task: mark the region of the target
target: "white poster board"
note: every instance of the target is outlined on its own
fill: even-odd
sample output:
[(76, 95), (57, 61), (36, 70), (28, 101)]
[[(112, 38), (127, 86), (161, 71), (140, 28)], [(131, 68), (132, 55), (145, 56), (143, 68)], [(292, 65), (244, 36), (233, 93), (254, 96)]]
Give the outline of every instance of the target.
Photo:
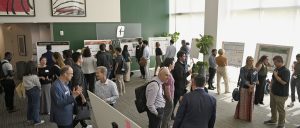
[(199, 50), (196, 46), (196, 38), (193, 38), (192, 40), (191, 47), (190, 56), (191, 58), (195, 58), (202, 61), (203, 60), (203, 56), (199, 51)]
[[(65, 50), (69, 50), (70, 48), (70, 42), (68, 41), (57, 41), (55, 42), (37, 42), (36, 44), (37, 56), (37, 60), (39, 60), (39, 59), (42, 55), (43, 53), (47, 52), (46, 47), (47, 45), (51, 45), (52, 46), (52, 50), (50, 51), (55, 52), (59, 52), (62, 56), (63, 54), (62, 52)], [(38, 63), (40, 62), (38, 61), (37, 61)]]
[(155, 56), (156, 42), (159, 42), (160, 43), (160, 47), (164, 56), (165, 53), (167, 48), (170, 44), (171, 37), (149, 37), (148, 42), (149, 40), (150, 54), (150, 55)]
[(98, 97), (94, 94), (89, 91), (88, 92), (88, 93), (94, 115), (96, 123), (98, 128), (112, 128), (112, 122), (114, 122), (118, 124), (118, 128), (141, 128), (141, 127), (137, 125), (137, 124), (114, 108)]
[(266, 55), (267, 55), (269, 59), (269, 62), (272, 66), (273, 64), (272, 58), (277, 55), (280, 55), (283, 59), (285, 65), (289, 66), (291, 61), (291, 57), (293, 48), (292, 46), (273, 45), (267, 44), (257, 44), (256, 48), (255, 59), (256, 60), (258, 60), (261, 56)]
[(138, 44), (138, 39), (140, 38), (123, 38), (125, 39), (121, 39), (120, 42), (120, 48), (123, 50), (124, 45), (128, 45), (128, 51), (130, 55), (131, 56), (135, 56), (136, 48), (136, 47)]
[(86, 47), (90, 48), (90, 49), (92, 56), (95, 55), (96, 55), (96, 53), (100, 50), (99, 48), (100, 44), (106, 44), (106, 48), (107, 50), (109, 49), (109, 45), (113, 43), (112, 42), (111, 40), (84, 40), (84, 47)]
[(242, 67), (243, 61), (244, 45), (246, 44), (239, 42), (229, 42), (223, 41), (222, 43), (222, 47), (225, 51), (225, 56), (227, 56), (228, 61), (228, 65), (231, 66), (238, 67)]

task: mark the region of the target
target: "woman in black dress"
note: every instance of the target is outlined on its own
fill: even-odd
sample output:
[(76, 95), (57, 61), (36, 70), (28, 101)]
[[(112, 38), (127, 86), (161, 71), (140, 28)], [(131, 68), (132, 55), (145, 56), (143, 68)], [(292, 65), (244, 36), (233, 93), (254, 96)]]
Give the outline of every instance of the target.
[(157, 73), (157, 69), (161, 66), (162, 60), (162, 56), (161, 58), (162, 54), (162, 51), (160, 47), (160, 43), (158, 42), (156, 42), (156, 47), (155, 51), (156, 57), (156, 64), (154, 74), (155, 77)]
[(131, 61), (130, 54), (129, 55), (128, 49), (128, 45), (124, 45), (122, 53), (122, 55), (126, 63), (127, 69), (128, 69), (126, 73), (124, 75), (124, 80), (125, 82), (129, 82), (130, 80), (130, 71), (131, 73), (130, 69), (131, 63), (130, 65)]
[(50, 114), (51, 101), (50, 92), (51, 84), (52, 80), (51, 79), (52, 77), (50, 73), (50, 67), (46, 65), (47, 61), (47, 58), (43, 56), (40, 59), (40, 65), (38, 67), (38, 75), (41, 85), (41, 99), (40, 113), (43, 114)]

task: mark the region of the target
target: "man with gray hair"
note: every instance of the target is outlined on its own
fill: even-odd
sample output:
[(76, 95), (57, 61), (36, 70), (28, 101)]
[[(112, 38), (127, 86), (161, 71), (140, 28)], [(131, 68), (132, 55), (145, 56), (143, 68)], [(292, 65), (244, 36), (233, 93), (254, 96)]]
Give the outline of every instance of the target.
[(118, 89), (117, 88), (116, 83), (108, 79), (107, 78), (107, 68), (103, 66), (98, 66), (96, 70), (96, 76), (98, 80), (95, 84), (95, 95), (96, 95), (103, 100), (112, 106), (116, 103), (116, 101), (119, 97)]
[(58, 128), (69, 128), (73, 127), (73, 109), (75, 101), (75, 98), (79, 96), (83, 98), (84, 98), (83, 94), (82, 93), (82, 89), (79, 85), (77, 88), (73, 88), (73, 90), (69, 90), (68, 84), (71, 80), (73, 76), (73, 70), (69, 65), (62, 67), (60, 71), (60, 75), (58, 79), (54, 81), (52, 86), (51, 87), (51, 103), (50, 116), (50, 120), (51, 122), (55, 122), (57, 124)]

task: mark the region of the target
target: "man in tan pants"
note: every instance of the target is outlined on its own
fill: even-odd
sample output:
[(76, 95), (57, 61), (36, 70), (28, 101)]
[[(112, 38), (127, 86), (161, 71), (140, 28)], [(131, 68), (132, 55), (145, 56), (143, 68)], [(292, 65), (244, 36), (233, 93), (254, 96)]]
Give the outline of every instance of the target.
[(285, 128), (285, 117), (286, 113), (284, 108), (286, 100), (288, 99), (289, 93), (289, 89), (290, 73), (289, 69), (286, 68), (283, 63), (283, 58), (280, 56), (275, 56), (273, 59), (274, 64), (276, 68), (274, 70), (270, 87), (271, 89), (270, 98), (271, 118), (270, 120), (264, 122), (264, 124), (270, 124), (268, 125), (276, 124), (277, 122), (277, 127), (275, 128)]
[(219, 49), (218, 52), (219, 56), (217, 58), (216, 56), (217, 70), (217, 92), (219, 96), (221, 90), (220, 87), (220, 82), (222, 76), (225, 84), (225, 93), (230, 93), (229, 90), (228, 81), (227, 70), (227, 66), (228, 62), (226, 57), (224, 55), (225, 52), (224, 49)]

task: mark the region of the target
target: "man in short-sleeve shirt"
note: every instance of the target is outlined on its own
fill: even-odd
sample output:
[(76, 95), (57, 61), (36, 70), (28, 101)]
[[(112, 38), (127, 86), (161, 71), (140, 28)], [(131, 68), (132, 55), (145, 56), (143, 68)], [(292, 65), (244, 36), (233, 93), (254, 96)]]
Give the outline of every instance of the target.
[[(280, 56), (275, 56), (273, 59), (274, 64), (276, 67), (276, 68), (273, 73), (271, 85), (270, 101), (271, 115), (271, 120), (266, 121), (263, 123), (268, 124), (276, 124), (278, 120), (278, 124), (277, 128), (284, 128), (285, 122), (285, 111), (284, 106), (289, 94), (289, 87), (290, 75), (290, 71), (284, 66), (283, 62), (283, 58)], [(279, 114), (279, 118), (277, 118), (277, 111)]]

